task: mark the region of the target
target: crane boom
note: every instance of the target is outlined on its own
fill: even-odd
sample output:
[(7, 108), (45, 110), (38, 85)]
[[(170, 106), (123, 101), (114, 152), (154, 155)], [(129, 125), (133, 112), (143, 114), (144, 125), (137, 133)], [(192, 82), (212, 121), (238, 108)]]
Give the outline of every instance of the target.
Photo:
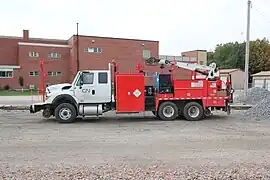
[(182, 68), (197, 72), (207, 76), (207, 79), (215, 79), (219, 77), (219, 71), (217, 67), (216, 68), (216, 63), (212, 63), (208, 66), (196, 64), (189, 63), (177, 62), (172, 62), (167, 60), (161, 59), (158, 63), (161, 65), (174, 65), (178, 68)]

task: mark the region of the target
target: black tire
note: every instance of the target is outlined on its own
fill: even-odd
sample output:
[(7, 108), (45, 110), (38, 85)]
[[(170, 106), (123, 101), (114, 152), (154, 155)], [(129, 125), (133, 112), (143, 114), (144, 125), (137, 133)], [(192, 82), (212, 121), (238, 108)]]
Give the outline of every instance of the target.
[[(168, 121), (175, 120), (178, 116), (178, 109), (175, 103), (171, 102), (163, 102), (159, 107), (158, 111), (158, 115), (161, 120)], [(168, 112), (167, 116), (166, 114), (166, 110), (172, 111), (170, 112), (172, 113)]]
[[(191, 121), (197, 121), (202, 119), (204, 115), (204, 110), (201, 104), (200, 104), (196, 102), (188, 102), (185, 106), (183, 112), (185, 119)], [(194, 113), (189, 111), (193, 110), (190, 108), (194, 108), (196, 112), (196, 115), (195, 113), (193, 117), (192, 114), (192, 113)]]
[[(59, 104), (56, 108), (55, 110), (55, 114), (56, 120), (60, 123), (70, 123), (74, 122), (77, 116), (77, 113), (75, 108), (72, 104), (68, 103), (61, 103), (63, 104)], [(69, 110), (70, 116), (67, 116), (67, 119), (64, 119), (63, 116), (60, 115), (61, 111), (61, 110), (65, 109), (67, 113)]]

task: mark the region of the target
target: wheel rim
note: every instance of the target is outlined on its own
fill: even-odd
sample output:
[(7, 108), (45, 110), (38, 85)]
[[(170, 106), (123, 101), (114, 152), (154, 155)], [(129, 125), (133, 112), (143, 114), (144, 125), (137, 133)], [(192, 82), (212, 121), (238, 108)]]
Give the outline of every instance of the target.
[(172, 117), (174, 114), (174, 108), (170, 106), (166, 106), (163, 110), (163, 115), (168, 118)]
[(67, 120), (71, 117), (71, 113), (72, 114), (70, 109), (66, 108), (62, 108), (59, 112), (59, 115), (62, 120)]
[(200, 112), (199, 108), (195, 106), (191, 106), (188, 111), (188, 115), (193, 118), (195, 118), (199, 116)]

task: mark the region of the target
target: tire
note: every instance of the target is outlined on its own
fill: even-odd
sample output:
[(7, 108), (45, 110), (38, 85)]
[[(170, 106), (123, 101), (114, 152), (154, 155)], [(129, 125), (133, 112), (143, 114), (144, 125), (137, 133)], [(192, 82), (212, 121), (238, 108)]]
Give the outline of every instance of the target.
[(161, 120), (168, 121), (175, 120), (178, 116), (178, 109), (175, 103), (171, 102), (166, 102), (162, 103), (159, 107), (158, 111), (158, 115)]
[[(63, 104), (59, 104), (56, 108), (55, 110), (55, 114), (56, 120), (60, 123), (70, 123), (74, 122), (77, 116), (77, 113), (75, 108), (72, 104), (66, 103), (61, 103)], [(66, 113), (70, 113), (70, 115), (66, 115)]]
[[(202, 119), (204, 115), (204, 110), (200, 103), (194, 102), (188, 102), (185, 106), (183, 112), (185, 119), (191, 121), (197, 121)], [(195, 110), (192, 112), (190, 111)]]

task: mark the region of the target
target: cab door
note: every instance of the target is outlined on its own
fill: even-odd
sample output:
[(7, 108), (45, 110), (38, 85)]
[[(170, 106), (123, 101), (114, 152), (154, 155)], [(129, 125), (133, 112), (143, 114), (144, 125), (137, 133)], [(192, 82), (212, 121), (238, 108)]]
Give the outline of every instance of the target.
[(75, 95), (81, 104), (82, 103), (99, 103), (110, 102), (111, 100), (111, 83), (109, 73), (106, 71), (86, 71), (81, 73), (81, 75), (78, 79), (75, 90)]
[(88, 72), (82, 72), (76, 84), (76, 86), (74, 90), (75, 95), (77, 99), (78, 99), (80, 103), (93, 103), (93, 96), (95, 96), (94, 78), (95, 76), (94, 72), (88, 71), (90, 72), (86, 71)]

